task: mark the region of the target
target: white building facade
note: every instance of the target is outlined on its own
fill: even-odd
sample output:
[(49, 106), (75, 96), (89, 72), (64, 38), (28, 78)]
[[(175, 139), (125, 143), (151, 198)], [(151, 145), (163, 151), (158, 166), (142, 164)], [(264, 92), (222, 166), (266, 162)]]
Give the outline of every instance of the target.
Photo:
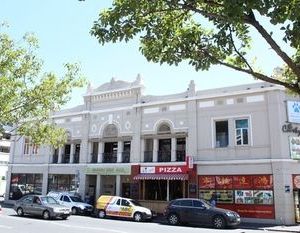
[(32, 192), (45, 194), (52, 190), (62, 190), (77, 191), (84, 197), (87, 193), (91, 198), (91, 204), (101, 194), (119, 195), (137, 199), (144, 205), (160, 213), (171, 199), (183, 197), (199, 197), (209, 200), (215, 192), (217, 199), (217, 206), (235, 210), (247, 221), (257, 222), (293, 224), (300, 221), (299, 207), (300, 197), (300, 165), (299, 160), (300, 144), (297, 106), (299, 99), (289, 97), (283, 88), (267, 83), (261, 83), (202, 91), (196, 91), (193, 80), (186, 91), (172, 95), (158, 96), (143, 96), (143, 84), (139, 75), (134, 82), (117, 81), (113, 79), (97, 88), (88, 87), (83, 104), (76, 107), (58, 112), (52, 118), (54, 122), (68, 131), (69, 137), (65, 146), (56, 150), (47, 146), (37, 147), (24, 138), (20, 140), (13, 138), (9, 168), (6, 201), (12, 202), (26, 193)]
[(7, 176), (8, 167), (10, 148), (10, 134), (11, 133), (4, 131), (0, 137), (0, 202), (4, 198), (6, 190)]

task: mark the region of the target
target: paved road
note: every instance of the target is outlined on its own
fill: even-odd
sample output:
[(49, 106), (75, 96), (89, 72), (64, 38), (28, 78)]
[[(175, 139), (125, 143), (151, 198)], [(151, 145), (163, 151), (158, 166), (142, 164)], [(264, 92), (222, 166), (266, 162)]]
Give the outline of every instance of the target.
[(3, 233), (136, 233), (177, 233), (199, 233), (214, 232), (218, 233), (225, 232), (247, 233), (254, 232), (263, 232), (260, 230), (254, 230), (237, 228), (235, 229), (218, 230), (214, 229), (182, 226), (171, 226), (160, 223), (154, 222), (136, 223), (136, 222), (112, 219), (100, 219), (84, 216), (72, 216), (67, 220), (54, 220), (46, 221), (38, 218), (28, 217), (18, 217), (12, 209), (6, 208), (2, 208), (2, 213), (0, 213), (0, 232)]

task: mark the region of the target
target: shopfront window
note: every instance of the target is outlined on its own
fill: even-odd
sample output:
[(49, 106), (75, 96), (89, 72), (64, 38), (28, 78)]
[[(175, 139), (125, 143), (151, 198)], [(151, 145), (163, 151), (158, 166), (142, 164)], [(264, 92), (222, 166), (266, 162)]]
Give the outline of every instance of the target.
[(229, 176), (210, 175), (208, 176), (199, 176), (199, 198), (210, 201), (214, 192), (216, 195), (216, 202), (217, 206), (237, 211), (242, 217), (259, 218), (267, 218), (271, 219), (275, 218), (274, 204), (273, 177), (272, 175), (237, 175)]
[(171, 200), (179, 198), (183, 198), (184, 194), (183, 196), (183, 182), (180, 180), (170, 180), (169, 183), (169, 190), (170, 196), (169, 200)]
[(254, 204), (255, 204), (272, 205), (273, 203), (273, 191), (267, 190), (254, 190), (253, 193)]
[(9, 197), (10, 200), (17, 200), (21, 198), (23, 196), (27, 194), (42, 194), (42, 174), (13, 174), (12, 173), (11, 178)]
[(145, 180), (145, 200), (162, 200), (166, 201), (167, 199), (167, 181), (165, 180)]
[(51, 191), (76, 191), (75, 176), (76, 175), (64, 175), (50, 174), (48, 177), (48, 192)]

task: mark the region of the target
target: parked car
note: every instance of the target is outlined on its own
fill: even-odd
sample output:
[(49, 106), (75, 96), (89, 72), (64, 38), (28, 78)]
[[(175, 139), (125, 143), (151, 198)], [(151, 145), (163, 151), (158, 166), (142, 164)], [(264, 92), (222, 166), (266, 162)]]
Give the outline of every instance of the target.
[(14, 209), (15, 210), (18, 216), (22, 216), (26, 214), (31, 215), (40, 216), (44, 219), (46, 220), (54, 218), (59, 218), (66, 219), (70, 216), (71, 210), (67, 207), (58, 203), (54, 198), (48, 196), (36, 195), (27, 195), (15, 202)]
[(135, 200), (121, 197), (117, 196), (101, 195), (98, 199), (96, 204), (97, 214), (99, 218), (105, 218), (106, 216), (117, 217), (133, 219), (135, 221), (139, 222), (147, 220), (150, 220), (152, 217), (152, 213), (150, 209), (143, 207)]
[(59, 203), (69, 207), (71, 210), (73, 215), (80, 214), (84, 214), (91, 215), (93, 211), (93, 206), (82, 201), (82, 199), (77, 195), (72, 194), (74, 193), (62, 192), (56, 192), (52, 191), (47, 194), (47, 195), (52, 197), (56, 199)]
[(228, 226), (235, 226), (240, 224), (240, 218), (239, 214), (233, 211), (225, 209), (213, 207), (208, 203), (204, 200), (201, 199), (184, 198), (172, 200), (166, 208), (164, 214), (167, 219), (169, 224), (173, 225), (184, 224), (203, 225), (207, 225), (212, 226), (216, 228), (224, 228)]

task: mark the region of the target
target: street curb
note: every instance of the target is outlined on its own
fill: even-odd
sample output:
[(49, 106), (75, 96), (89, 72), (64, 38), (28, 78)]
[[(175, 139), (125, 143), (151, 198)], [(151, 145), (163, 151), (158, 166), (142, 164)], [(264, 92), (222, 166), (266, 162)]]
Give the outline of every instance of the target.
[(282, 232), (287, 232), (296, 233), (300, 233), (300, 230), (298, 231), (285, 229), (280, 230), (282, 229), (264, 229), (262, 230), (267, 231)]

